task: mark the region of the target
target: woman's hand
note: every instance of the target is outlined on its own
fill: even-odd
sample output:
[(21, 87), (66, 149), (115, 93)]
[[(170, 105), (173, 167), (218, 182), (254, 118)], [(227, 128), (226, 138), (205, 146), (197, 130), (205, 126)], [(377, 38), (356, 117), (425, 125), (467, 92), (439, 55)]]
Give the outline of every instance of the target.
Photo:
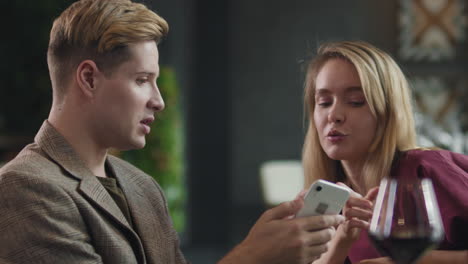
[(340, 239), (351, 242), (351, 243), (358, 239), (361, 229), (369, 229), (369, 222), (372, 217), (373, 209), (373, 205), (378, 192), (378, 187), (373, 188), (367, 193), (365, 197), (362, 197), (359, 193), (355, 192), (343, 183), (338, 183), (338, 185), (342, 186), (350, 190), (351, 194), (343, 209), (343, 215), (346, 217), (346, 221), (338, 227), (337, 235), (340, 236)]

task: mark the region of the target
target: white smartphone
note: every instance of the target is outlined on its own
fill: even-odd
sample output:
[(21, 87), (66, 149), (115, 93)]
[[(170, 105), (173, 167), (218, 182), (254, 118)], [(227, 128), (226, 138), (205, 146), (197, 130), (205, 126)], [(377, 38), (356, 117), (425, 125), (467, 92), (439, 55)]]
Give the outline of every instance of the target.
[(346, 188), (325, 180), (316, 180), (310, 187), (304, 198), (304, 206), (296, 215), (296, 217), (301, 217), (319, 215), (328, 215), (339, 214), (346, 202), (350, 195), (350, 191)]

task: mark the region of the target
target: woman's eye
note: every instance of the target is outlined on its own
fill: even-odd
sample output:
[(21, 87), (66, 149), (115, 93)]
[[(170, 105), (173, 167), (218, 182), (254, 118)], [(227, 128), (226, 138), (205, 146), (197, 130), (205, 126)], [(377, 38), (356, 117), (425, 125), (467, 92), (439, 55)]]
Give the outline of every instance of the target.
[(331, 105), (331, 102), (321, 101), (320, 100), (317, 104), (318, 106), (323, 107), (327, 107)]
[(363, 101), (351, 101), (350, 103), (351, 105), (357, 107), (362, 106), (366, 103)]
[(315, 102), (317, 106), (322, 107), (326, 107), (330, 105), (331, 105), (332, 101), (332, 99), (327, 96), (318, 96), (316, 97), (315, 98)]

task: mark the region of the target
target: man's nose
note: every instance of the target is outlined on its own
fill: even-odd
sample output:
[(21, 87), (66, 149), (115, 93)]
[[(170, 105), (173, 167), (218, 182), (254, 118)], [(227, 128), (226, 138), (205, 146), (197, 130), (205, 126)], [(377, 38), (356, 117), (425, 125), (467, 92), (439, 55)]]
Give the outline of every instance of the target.
[(165, 108), (165, 104), (159, 89), (158, 86), (155, 86), (155, 87), (153, 90), (152, 96), (148, 102), (147, 107), (151, 109), (155, 112), (157, 112), (161, 111)]

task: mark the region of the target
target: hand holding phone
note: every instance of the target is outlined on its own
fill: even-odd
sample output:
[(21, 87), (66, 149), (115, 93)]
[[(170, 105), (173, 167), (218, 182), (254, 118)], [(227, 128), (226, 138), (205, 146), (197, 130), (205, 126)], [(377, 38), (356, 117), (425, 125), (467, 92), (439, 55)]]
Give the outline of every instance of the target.
[(304, 206), (296, 215), (296, 217), (301, 217), (319, 215), (328, 215), (339, 214), (348, 199), (350, 195), (350, 191), (346, 188), (330, 182), (323, 180), (318, 180), (311, 185), (308, 191), (305, 195), (304, 200)]

